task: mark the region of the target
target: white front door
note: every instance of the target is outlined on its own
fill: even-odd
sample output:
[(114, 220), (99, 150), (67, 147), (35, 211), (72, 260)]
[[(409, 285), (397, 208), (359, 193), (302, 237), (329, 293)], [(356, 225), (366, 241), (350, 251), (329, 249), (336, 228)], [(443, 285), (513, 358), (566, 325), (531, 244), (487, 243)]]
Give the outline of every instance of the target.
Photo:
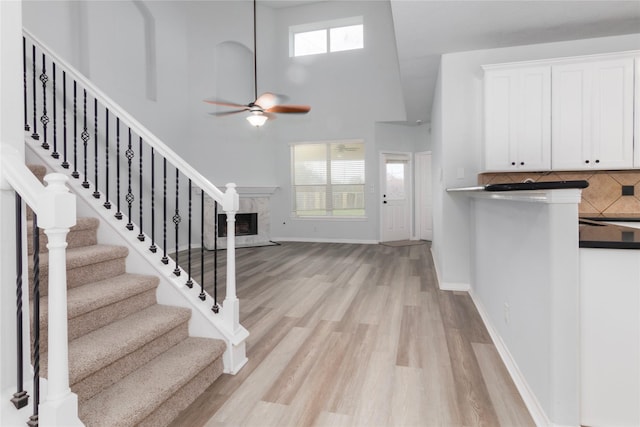
[(425, 152), (421, 153), (416, 153), (415, 160), (415, 210), (416, 234), (419, 239), (432, 241), (433, 237), (433, 213), (432, 190), (432, 185), (431, 152)]
[(408, 240), (411, 236), (411, 182), (410, 180), (411, 158), (409, 154), (393, 154), (383, 153), (381, 156), (381, 172), (382, 177), (381, 188), (381, 241), (389, 241)]

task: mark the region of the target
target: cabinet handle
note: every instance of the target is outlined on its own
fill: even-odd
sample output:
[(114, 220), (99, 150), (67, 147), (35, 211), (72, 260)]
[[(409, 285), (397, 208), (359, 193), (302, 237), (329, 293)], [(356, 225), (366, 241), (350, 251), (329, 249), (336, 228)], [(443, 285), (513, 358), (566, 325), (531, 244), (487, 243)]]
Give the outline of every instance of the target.
[(514, 166), (516, 165), (516, 162), (511, 162), (511, 165)]
[(520, 162), (520, 165), (524, 165), (525, 163), (524, 162)]
[(600, 161), (599, 160), (595, 160), (595, 163), (600, 163)]
[(588, 164), (589, 162), (589, 160), (586, 160), (585, 163)]

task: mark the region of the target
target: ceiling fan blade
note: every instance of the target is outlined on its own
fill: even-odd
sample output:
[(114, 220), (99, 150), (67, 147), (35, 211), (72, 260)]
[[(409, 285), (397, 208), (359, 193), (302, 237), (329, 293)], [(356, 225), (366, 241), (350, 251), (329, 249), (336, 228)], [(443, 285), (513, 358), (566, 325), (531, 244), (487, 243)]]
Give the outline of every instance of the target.
[(223, 100), (211, 98), (210, 98), (203, 100), (204, 102), (216, 105), (232, 107), (239, 108), (243, 108), (247, 107), (247, 105), (235, 103)]
[(311, 107), (307, 105), (276, 105), (264, 111), (274, 113), (285, 113), (304, 114), (310, 111)]
[(226, 116), (239, 113), (246, 111), (248, 111), (248, 108), (244, 108), (246, 109), (233, 110), (220, 112), (214, 112), (208, 113), (209, 115), (218, 116), (216, 117)]

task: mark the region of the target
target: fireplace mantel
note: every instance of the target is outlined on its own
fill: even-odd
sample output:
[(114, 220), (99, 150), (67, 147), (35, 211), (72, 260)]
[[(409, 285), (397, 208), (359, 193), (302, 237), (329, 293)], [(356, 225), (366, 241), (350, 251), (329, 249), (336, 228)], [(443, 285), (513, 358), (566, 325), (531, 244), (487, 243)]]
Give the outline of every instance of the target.
[[(279, 187), (275, 186), (237, 186), (236, 189), (240, 197), (268, 197), (275, 193)], [(226, 186), (218, 186), (218, 188), (224, 189)]]

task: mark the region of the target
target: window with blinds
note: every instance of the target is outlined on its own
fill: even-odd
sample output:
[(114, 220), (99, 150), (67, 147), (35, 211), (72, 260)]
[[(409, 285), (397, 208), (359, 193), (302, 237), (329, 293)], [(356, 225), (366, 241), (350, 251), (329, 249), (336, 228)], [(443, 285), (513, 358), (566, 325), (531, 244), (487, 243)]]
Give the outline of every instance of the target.
[(317, 216), (360, 217), (365, 216), (365, 203), (364, 199), (365, 175), (364, 143), (360, 141), (342, 141), (338, 142), (293, 144), (291, 148), (292, 164), (293, 209), (294, 215), (301, 217)]

